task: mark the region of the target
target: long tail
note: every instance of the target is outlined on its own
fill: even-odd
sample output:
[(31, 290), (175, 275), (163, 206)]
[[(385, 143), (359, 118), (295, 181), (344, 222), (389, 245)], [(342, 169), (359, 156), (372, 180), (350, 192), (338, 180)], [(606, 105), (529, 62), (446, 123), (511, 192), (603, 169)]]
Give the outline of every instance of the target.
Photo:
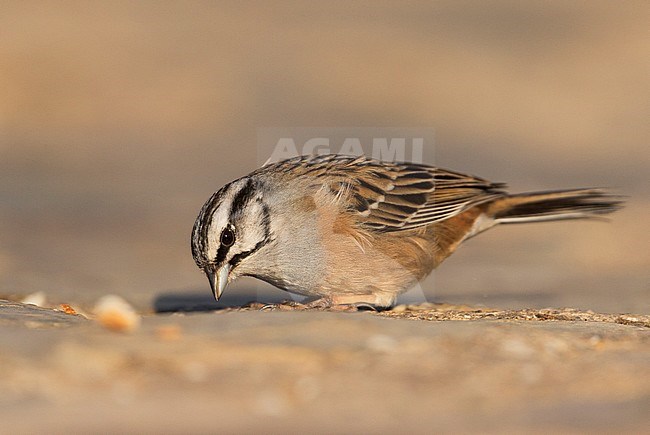
[(609, 193), (602, 189), (581, 189), (527, 193), (512, 195), (494, 201), (488, 205), (487, 215), (493, 218), (495, 223), (520, 223), (572, 219), (598, 218), (604, 215), (617, 211), (623, 207), (623, 197)]

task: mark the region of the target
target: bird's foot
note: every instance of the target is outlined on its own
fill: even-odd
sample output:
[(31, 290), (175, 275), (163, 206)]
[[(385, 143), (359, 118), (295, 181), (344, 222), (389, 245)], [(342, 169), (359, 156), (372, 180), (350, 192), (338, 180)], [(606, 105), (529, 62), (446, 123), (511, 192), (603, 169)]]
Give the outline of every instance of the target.
[(337, 307), (332, 305), (331, 301), (324, 298), (320, 298), (306, 303), (301, 303), (290, 300), (286, 300), (279, 303), (259, 304), (252, 305), (253, 308), (257, 308), (261, 311), (295, 311), (318, 310), (325, 310)]
[(302, 304), (291, 300), (286, 300), (279, 303), (256, 304), (255, 308), (257, 308), (261, 311), (289, 311), (298, 310), (302, 309)]
[(320, 298), (302, 305), (299, 309), (310, 310), (345, 312), (370, 311), (378, 311), (372, 304), (361, 302), (347, 303), (349, 302), (339, 303), (329, 298)]
[(248, 308), (258, 309), (261, 311), (325, 311), (346, 312), (369, 311), (379, 311), (379, 309), (371, 304), (363, 302), (353, 303), (333, 303), (329, 298), (319, 298), (306, 303), (300, 303), (289, 299), (279, 303), (267, 303), (269, 304), (253, 303), (249, 304)]

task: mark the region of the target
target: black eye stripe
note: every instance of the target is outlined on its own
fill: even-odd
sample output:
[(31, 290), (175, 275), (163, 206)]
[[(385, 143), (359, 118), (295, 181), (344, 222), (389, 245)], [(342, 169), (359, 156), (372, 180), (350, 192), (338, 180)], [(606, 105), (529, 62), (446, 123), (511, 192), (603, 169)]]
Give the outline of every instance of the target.
[(270, 227), (270, 215), (268, 207), (266, 204), (262, 203), (262, 212), (263, 214), (262, 223), (264, 230), (264, 238), (254, 246), (251, 250), (242, 252), (234, 255), (230, 262), (231, 266), (233, 269), (243, 260), (256, 252), (267, 244), (273, 240), (271, 236)]

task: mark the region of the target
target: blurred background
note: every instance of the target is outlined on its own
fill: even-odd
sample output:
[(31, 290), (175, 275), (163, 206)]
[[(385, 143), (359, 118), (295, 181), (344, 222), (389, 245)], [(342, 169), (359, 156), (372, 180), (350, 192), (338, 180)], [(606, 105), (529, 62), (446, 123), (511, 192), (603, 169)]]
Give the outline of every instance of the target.
[[(0, 297), (18, 298), (42, 290), (53, 303), (91, 304), (106, 292), (122, 295), (142, 310), (152, 310), (162, 299), (211, 297), (205, 277), (195, 267), (189, 249), (189, 234), (199, 208), (215, 189), (257, 167), (257, 130), (268, 127), (426, 126), (436, 131), (435, 164), (508, 183), (513, 191), (608, 185), (629, 196), (629, 206), (608, 222), (572, 222), (500, 227), (468, 242), (421, 286), (432, 301), (503, 307), (567, 306), (610, 312), (650, 312), (649, 194), (650, 142), (650, 7), (647, 1), (583, 2), (455, 1), (427, 2), (242, 2), (188, 1), (40, 2), (2, 1), (0, 8)], [(227, 298), (278, 300), (288, 295), (244, 278), (226, 292)]]

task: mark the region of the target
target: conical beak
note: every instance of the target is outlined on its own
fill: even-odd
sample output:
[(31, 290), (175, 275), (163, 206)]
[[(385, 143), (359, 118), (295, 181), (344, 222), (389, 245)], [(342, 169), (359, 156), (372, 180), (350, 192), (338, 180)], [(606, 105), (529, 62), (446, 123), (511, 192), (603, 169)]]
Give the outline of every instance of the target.
[(227, 285), (228, 281), (228, 277), (230, 270), (230, 264), (225, 264), (215, 272), (213, 269), (208, 268), (204, 269), (207, 276), (210, 284), (211, 289), (216, 300), (218, 301), (221, 296), (223, 291)]

